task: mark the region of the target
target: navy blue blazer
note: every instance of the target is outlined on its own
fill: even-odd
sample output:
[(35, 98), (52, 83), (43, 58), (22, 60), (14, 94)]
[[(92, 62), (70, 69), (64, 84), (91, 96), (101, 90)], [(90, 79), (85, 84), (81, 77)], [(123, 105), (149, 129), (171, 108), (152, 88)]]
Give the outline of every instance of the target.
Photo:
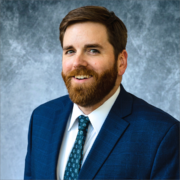
[[(162, 179), (179, 179), (179, 122), (169, 115), (161, 110), (156, 108), (144, 101), (125, 91), (121, 84), (121, 91), (105, 121), (94, 143), (90, 152), (79, 173), (79, 179)], [(53, 180), (56, 179), (56, 170), (59, 152), (63, 136), (67, 121), (72, 110), (73, 104), (67, 95), (46, 103), (40, 106), (33, 111), (30, 122), (28, 138), (28, 146), (25, 164), (25, 168), (24, 179), (42, 179), (49, 179)]]

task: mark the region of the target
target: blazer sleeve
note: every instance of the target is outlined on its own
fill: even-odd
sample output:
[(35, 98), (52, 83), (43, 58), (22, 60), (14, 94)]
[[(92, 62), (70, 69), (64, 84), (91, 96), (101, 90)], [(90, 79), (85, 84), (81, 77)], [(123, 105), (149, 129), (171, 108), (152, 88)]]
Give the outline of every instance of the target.
[(29, 126), (28, 139), (28, 143), (27, 152), (25, 160), (25, 164), (24, 177), (25, 180), (28, 179), (32, 179), (31, 170), (31, 155), (32, 139), (32, 129), (33, 117), (33, 113), (32, 113)]
[(150, 179), (179, 179), (179, 131), (180, 123), (178, 122), (171, 127), (165, 135), (160, 144), (157, 150), (157, 151), (152, 168)]

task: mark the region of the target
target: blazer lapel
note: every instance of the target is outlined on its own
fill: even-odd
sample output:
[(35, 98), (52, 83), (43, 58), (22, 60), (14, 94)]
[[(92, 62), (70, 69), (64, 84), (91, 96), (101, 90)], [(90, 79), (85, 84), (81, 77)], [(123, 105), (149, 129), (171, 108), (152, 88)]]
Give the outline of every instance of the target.
[(69, 99), (65, 102), (67, 103), (62, 104), (61, 109), (57, 110), (55, 114), (54, 118), (52, 122), (51, 134), (49, 134), (49, 144), (47, 144), (48, 151), (47, 154), (48, 154), (47, 163), (48, 167), (46, 173), (45, 171), (46, 177), (46, 178), (48, 177), (50, 179), (56, 179), (56, 172), (57, 164), (58, 160), (59, 152), (61, 145), (64, 133), (69, 116), (72, 110), (72, 106), (73, 106), (72, 102)]
[(101, 167), (115, 146), (117, 142), (121, 137), (128, 127), (129, 123), (122, 118), (132, 113), (131, 112), (133, 99), (132, 98), (124, 89), (122, 85), (121, 84), (121, 89), (120, 93), (113, 106), (98, 135), (90, 151), (86, 160), (83, 165), (79, 175), (79, 179), (93, 179), (98, 171)]

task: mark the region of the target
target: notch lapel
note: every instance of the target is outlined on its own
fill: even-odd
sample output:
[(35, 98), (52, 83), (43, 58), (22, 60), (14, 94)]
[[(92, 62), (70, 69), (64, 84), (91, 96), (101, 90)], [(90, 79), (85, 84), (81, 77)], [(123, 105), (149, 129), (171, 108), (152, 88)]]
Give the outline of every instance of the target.
[(115, 102), (100, 131), (88, 155), (86, 160), (83, 165), (79, 175), (79, 179), (93, 179), (98, 171), (101, 167), (115, 146), (118, 141), (129, 126), (129, 122), (126, 121), (122, 118), (130, 114), (132, 109), (132, 100), (133, 102), (132, 96), (125, 91), (122, 85), (121, 86), (121, 90), (119, 95)]
[(48, 147), (44, 147), (45, 149), (47, 148), (47, 153), (46, 160), (47, 168), (45, 172), (44, 173), (46, 179), (56, 179), (56, 172), (59, 154), (60, 149), (64, 133), (69, 116), (72, 110), (72, 106), (73, 106), (72, 102), (68, 99), (66, 99), (67, 101), (66, 103), (62, 103), (62, 105), (58, 107), (62, 108), (57, 110), (56, 111), (54, 117), (52, 120), (52, 127), (49, 127), (51, 130), (47, 136), (49, 138), (48, 141), (50, 142), (45, 145)]

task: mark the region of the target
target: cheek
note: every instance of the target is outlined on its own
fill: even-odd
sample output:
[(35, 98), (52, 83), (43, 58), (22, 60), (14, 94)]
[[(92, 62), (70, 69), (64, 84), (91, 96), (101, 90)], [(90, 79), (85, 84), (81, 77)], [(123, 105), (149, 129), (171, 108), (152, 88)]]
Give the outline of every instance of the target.
[(62, 69), (64, 73), (65, 73), (71, 70), (72, 64), (71, 65), (70, 61), (63, 60), (62, 63)]
[(110, 63), (102, 61), (95, 61), (97, 62), (93, 62), (91, 65), (91, 66), (93, 69), (94, 70), (97, 72), (101, 73), (109, 69), (110, 67), (111, 69), (112, 63)]
[(94, 70), (98, 70), (102, 69), (103, 64), (99, 61), (94, 61), (96, 62), (89, 63), (91, 67), (93, 67)]

